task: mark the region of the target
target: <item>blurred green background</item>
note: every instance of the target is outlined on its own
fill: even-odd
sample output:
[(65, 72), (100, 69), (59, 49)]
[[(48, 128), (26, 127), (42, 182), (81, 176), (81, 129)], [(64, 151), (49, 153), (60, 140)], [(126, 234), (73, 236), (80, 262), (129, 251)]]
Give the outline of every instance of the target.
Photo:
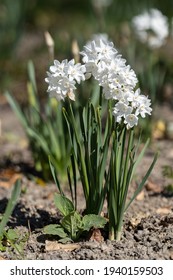
[[(35, 162), (38, 170), (42, 169), (45, 177), (50, 170), (47, 158), (48, 154), (53, 155), (58, 167), (61, 171), (66, 167), (63, 162), (67, 164), (68, 155), (66, 155), (67, 145), (65, 144), (65, 153), (58, 157), (56, 154), (58, 150), (56, 145), (60, 145), (59, 152), (63, 150), (61, 145), (65, 143), (63, 138), (61, 143), (52, 144), (55, 140), (59, 141), (58, 131), (60, 117), (57, 108), (49, 105), (53, 101), (48, 101), (47, 86), (45, 82), (46, 73), (51, 62), (48, 48), (45, 38), (45, 32), (48, 31), (51, 35), (54, 41), (54, 57), (59, 60), (73, 58), (72, 43), (77, 41), (80, 51), (89, 39), (90, 41), (93, 34), (106, 33), (109, 39), (114, 42), (115, 46), (135, 71), (138, 77), (139, 83), (142, 93), (148, 95), (152, 100), (153, 113), (151, 119), (141, 120), (140, 125), (144, 132), (144, 138), (152, 137), (154, 134), (154, 139), (160, 139), (168, 136), (165, 123), (163, 121), (163, 105), (170, 109), (170, 118), (172, 126), (173, 89), (173, 0), (77, 0), (0, 0), (0, 104), (8, 104), (3, 94), (7, 89), (15, 99), (21, 106), (16, 105), (20, 110), (20, 117), (25, 119), (27, 125), (23, 128), (30, 131), (28, 138)], [(136, 31), (132, 21), (133, 17), (149, 10), (152, 8), (159, 10), (165, 18), (167, 22), (167, 26), (162, 25), (159, 18), (154, 23), (157, 30), (159, 25), (161, 35), (168, 27), (168, 33), (163, 43), (158, 47), (152, 48), (147, 43), (141, 42), (136, 35)], [(86, 88), (82, 88), (84, 101), (92, 85), (87, 84)], [(42, 143), (46, 143), (46, 151), (39, 146), (38, 135), (42, 138)], [(155, 109), (157, 105), (162, 107), (155, 119)], [(148, 30), (149, 40), (153, 30)], [(51, 149), (51, 153), (47, 153), (47, 147)], [(36, 101), (36, 106), (32, 106), (33, 100)], [(66, 125), (63, 131), (66, 138)], [(28, 60), (30, 69), (28, 72)], [(33, 133), (31, 138), (31, 129)]]
[(45, 94), (46, 86), (44, 82), (45, 74), (49, 64), (49, 55), (44, 36), (44, 31), (49, 31), (55, 42), (55, 56), (57, 59), (72, 58), (71, 47), (72, 41), (76, 39), (81, 49), (87, 40), (91, 39), (92, 34), (99, 33), (107, 33), (109, 37), (138, 74), (142, 89), (149, 92), (153, 101), (164, 100), (163, 88), (168, 85), (172, 86), (173, 66), (173, 45), (171, 36), (165, 46), (156, 50), (150, 50), (145, 46), (136, 41), (131, 26), (131, 21), (134, 16), (141, 13), (145, 10), (153, 7), (160, 10), (168, 18), (168, 22), (172, 22), (173, 12), (173, 0), (130, 0), (105, 0), (48, 0), (0, 0), (0, 94), (7, 88), (22, 101), (25, 97), (24, 93), (26, 86), (27, 75), (26, 71), (27, 63), (29, 59), (33, 60), (36, 70), (36, 74), (39, 91)]

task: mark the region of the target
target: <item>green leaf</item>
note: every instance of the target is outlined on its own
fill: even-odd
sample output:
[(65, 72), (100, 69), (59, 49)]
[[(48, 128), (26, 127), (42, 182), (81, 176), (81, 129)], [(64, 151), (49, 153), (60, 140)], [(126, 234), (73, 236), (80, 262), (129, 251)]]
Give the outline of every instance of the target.
[(14, 230), (13, 229), (9, 229), (6, 235), (7, 237), (7, 239), (9, 239), (13, 241), (17, 240), (19, 237), (19, 233), (18, 233)]
[[(63, 111), (64, 115), (66, 120), (69, 131), (70, 136), (72, 145), (74, 146), (74, 142), (75, 144), (77, 148), (77, 152), (75, 152), (75, 149), (73, 149), (74, 155), (78, 165), (80, 176), (82, 182), (85, 198), (87, 201), (89, 194), (89, 179), (87, 174), (85, 157), (83, 154), (82, 143), (80, 140), (80, 135), (78, 131), (78, 128), (76, 124), (76, 120), (73, 111), (70, 101), (69, 100), (68, 106), (69, 104), (69, 114), (64, 108)], [(72, 130), (74, 133), (74, 138), (71, 132)]]
[(15, 243), (17, 244), (14, 244), (14, 248), (16, 249), (19, 254), (23, 254), (24, 246), (25, 246), (25, 242), (22, 242), (22, 240), (19, 244)]
[(1, 239), (0, 241), (0, 250), (1, 252), (5, 252), (6, 250), (6, 246), (3, 245)]
[[(148, 138), (145, 144), (137, 158), (136, 162), (135, 162), (132, 174), (131, 178), (132, 176), (133, 178), (133, 174), (134, 174), (137, 167), (140, 163), (144, 155), (149, 144), (149, 140)], [(137, 152), (140, 142), (140, 137), (139, 140), (138, 146), (135, 153)]]
[(148, 170), (143, 179), (134, 193), (134, 194), (128, 203), (125, 208), (125, 212), (127, 210), (130, 205), (136, 197), (139, 194), (143, 187), (151, 172), (156, 162), (158, 155), (158, 153), (156, 153), (152, 162)]
[(74, 195), (74, 200), (73, 201), (75, 209), (76, 211), (77, 207), (77, 179), (76, 168), (74, 155), (72, 154), (70, 158), (71, 160), (71, 164), (73, 177), (74, 189), (73, 187), (74, 194), (73, 193), (72, 198)]
[(29, 127), (27, 127), (26, 131), (31, 139), (33, 138), (34, 140), (38, 141), (38, 142), (42, 148), (46, 153), (47, 155), (50, 154), (50, 147), (48, 146), (48, 142), (47, 144), (45, 137), (44, 139), (44, 136), (38, 134), (38, 132)]
[(82, 225), (83, 230), (89, 231), (92, 227), (95, 228), (103, 228), (107, 222), (105, 218), (98, 215), (92, 214), (87, 214), (89, 215), (85, 215), (82, 220), (83, 226)]
[(48, 225), (43, 228), (43, 232), (46, 234), (53, 235), (57, 235), (62, 238), (66, 238), (67, 236), (67, 235), (64, 231), (64, 229), (60, 226), (62, 225), (53, 224), (49, 224), (51, 225)]
[(69, 214), (74, 211), (74, 206), (72, 202), (67, 198), (64, 196), (60, 194), (57, 194), (57, 192), (54, 196), (54, 201), (56, 206), (63, 216), (67, 216)]
[(63, 194), (63, 192), (61, 187), (56, 173), (55, 168), (52, 163), (51, 161), (51, 157), (49, 155), (49, 163), (52, 175), (55, 183), (58, 188), (59, 191), (62, 196)]
[(52, 144), (52, 150), (54, 149), (56, 156), (57, 160), (59, 161), (61, 158), (62, 153), (61, 149), (61, 145), (60, 147), (57, 137), (56, 132), (53, 127), (51, 122), (47, 122), (46, 125), (47, 123), (47, 127), (49, 131), (50, 141), (51, 139), (50, 143)]
[[(35, 70), (33, 62), (30, 60), (28, 63), (27, 68), (28, 66), (28, 71), (29, 79), (32, 85), (33, 89), (33, 94), (36, 96), (34, 96), (36, 99), (37, 88), (35, 76)], [(39, 105), (37, 104), (36, 104), (37, 106)], [(36, 100), (35, 101), (36, 103)]]
[(21, 191), (21, 181), (19, 180), (17, 180), (13, 188), (10, 200), (9, 200), (3, 217), (0, 224), (0, 238), (3, 234), (4, 228), (6, 225), (9, 219), (10, 215), (11, 215), (16, 204), (16, 203)]
[(20, 108), (19, 105), (12, 96), (9, 92), (5, 92), (5, 96), (11, 107), (20, 121), (26, 130), (28, 125), (27, 120), (24, 114)]
[(39, 107), (38, 103), (34, 90), (33, 86), (31, 82), (28, 82), (27, 84), (27, 88), (28, 96), (29, 104), (30, 106), (36, 108), (34, 109), (39, 110)]
[(66, 231), (68, 231), (69, 234), (71, 239), (74, 240), (76, 239), (77, 235), (78, 231), (79, 232), (82, 225), (82, 222), (80, 214), (77, 212), (75, 211), (70, 213), (61, 220), (61, 224)]

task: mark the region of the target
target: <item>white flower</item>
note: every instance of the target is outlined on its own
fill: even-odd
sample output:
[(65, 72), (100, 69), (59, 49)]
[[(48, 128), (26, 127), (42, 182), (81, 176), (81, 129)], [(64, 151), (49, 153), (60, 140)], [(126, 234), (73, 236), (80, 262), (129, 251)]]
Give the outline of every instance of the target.
[(103, 88), (103, 92), (105, 99), (121, 100), (123, 97), (124, 93), (122, 89), (117, 87), (118, 88), (114, 88), (114, 86), (112, 89), (111, 85), (109, 86), (110, 85), (105, 85)]
[(75, 62), (73, 58), (71, 61), (69, 61), (66, 71), (69, 79), (71, 81), (76, 80), (77, 83), (80, 84), (80, 82), (85, 80), (85, 75), (83, 74), (87, 71), (86, 70), (85, 66), (80, 64), (80, 63), (75, 64)]
[(133, 109), (124, 102), (120, 101), (121, 102), (116, 103), (115, 107), (119, 112), (119, 114), (123, 115), (130, 114), (132, 110)]
[(133, 88), (135, 87), (138, 81), (138, 80), (135, 73), (133, 69), (132, 70), (128, 64), (125, 68), (124, 66), (123, 72), (122, 70), (121, 74), (125, 81), (127, 85), (128, 85)]
[(129, 93), (129, 97), (128, 95), (127, 99), (130, 103), (131, 101), (131, 105), (133, 108), (137, 108), (139, 105), (140, 107), (141, 101), (140, 89), (139, 88), (134, 92)]
[(151, 48), (155, 48), (160, 47), (165, 43), (165, 39), (166, 39), (169, 33), (168, 22), (167, 17), (162, 14), (159, 10), (155, 9), (151, 9), (148, 11), (144, 12), (144, 13), (134, 17), (132, 21), (132, 24), (139, 39), (144, 43), (148, 43), (148, 44)]
[(54, 60), (54, 65), (52, 66), (50, 66), (50, 72), (56, 74), (56, 76), (63, 76), (65, 74), (64, 69), (66, 66), (68, 62), (66, 58), (65, 60), (64, 60), (61, 62), (57, 61), (59, 60)]
[(124, 117), (124, 119), (125, 119), (127, 115), (131, 114), (132, 110), (133, 110), (132, 107), (128, 106), (128, 104), (126, 104), (120, 101), (121, 102), (116, 103), (116, 104), (113, 110), (113, 115), (116, 121), (116, 122), (120, 123)]
[(140, 102), (136, 110), (136, 115), (141, 115), (142, 118), (145, 118), (146, 114), (151, 115), (152, 109), (150, 106), (151, 106), (151, 100), (146, 97), (147, 96), (142, 95), (140, 98)]
[(75, 89), (75, 82), (74, 80), (70, 80), (68, 77), (63, 77), (60, 81), (60, 86), (61, 90), (64, 94), (65, 95), (67, 91), (68, 94), (68, 91)]
[(86, 67), (88, 62), (94, 62), (97, 66), (97, 64), (100, 60), (109, 61), (114, 58), (117, 52), (117, 51), (114, 47), (113, 43), (108, 41), (103, 41), (102, 39), (95, 41), (92, 41), (85, 46), (84, 47), (84, 51), (80, 54), (83, 55), (83, 62), (86, 63)]
[(47, 92), (48, 91), (51, 97), (55, 97), (59, 100), (64, 100), (64, 99), (67, 95), (71, 100), (75, 100), (74, 90), (76, 89), (76, 81), (79, 85), (80, 82), (85, 80), (85, 74), (86, 70), (85, 66), (80, 64), (80, 63), (75, 64), (74, 58), (68, 62), (68, 60), (62, 60), (64, 61), (60, 62), (57, 60), (54, 61), (54, 65), (49, 67), (50, 72), (47, 72), (47, 78), (44, 80), (49, 84)]
[(134, 114), (129, 114), (125, 116), (125, 118), (124, 122), (126, 125), (127, 129), (129, 129), (133, 127), (138, 124), (138, 117)]

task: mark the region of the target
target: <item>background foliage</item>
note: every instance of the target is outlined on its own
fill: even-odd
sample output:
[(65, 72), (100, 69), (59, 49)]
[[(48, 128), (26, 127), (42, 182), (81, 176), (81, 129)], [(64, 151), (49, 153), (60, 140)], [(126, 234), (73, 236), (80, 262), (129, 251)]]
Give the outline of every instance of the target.
[[(17, 0), (13, 1), (7, 0), (0, 0), (0, 94), (4, 93), (8, 89), (22, 106), (28, 107), (27, 96), (27, 64), (30, 59), (33, 61), (35, 68), (38, 98), (44, 103), (47, 99), (47, 86), (44, 82), (45, 76), (51, 61), (45, 41), (44, 32), (48, 30), (54, 39), (55, 53), (55, 58), (59, 60), (72, 58), (72, 41), (77, 40), (80, 50), (91, 38), (92, 34), (101, 33), (107, 33), (109, 37), (135, 71), (137, 73), (141, 90), (152, 99), (153, 109), (157, 103), (166, 102), (172, 106), (173, 94), (173, 36), (171, 31), (173, 14), (173, 1), (169, 0), (140, 0), (112, 0), (109, 5), (100, 7), (93, 4), (95, 0), (29, 0)], [(133, 17), (152, 7), (160, 10), (167, 17), (170, 24), (170, 35), (165, 45), (158, 49), (150, 49), (145, 45), (140, 43), (136, 38), (131, 23)], [(147, 137), (151, 132), (151, 123), (145, 121), (142, 125), (146, 132)], [(46, 106), (40, 104), (40, 109)], [(87, 91), (83, 88), (85, 95)], [(104, 0), (96, 1), (100, 3)]]
[[(15, 80), (23, 84), (23, 80), (26, 76), (27, 59), (32, 59), (38, 66), (38, 80), (42, 80), (44, 74), (49, 62), (48, 59), (47, 49), (44, 40), (44, 32), (48, 29), (55, 41), (55, 54), (58, 59), (71, 56), (71, 43), (73, 39), (77, 39), (80, 47), (91, 37), (91, 34), (101, 32), (107, 33), (110, 37), (126, 56), (129, 61), (137, 68), (136, 63), (132, 61), (132, 57), (140, 55), (140, 45), (137, 49), (133, 46), (136, 44), (131, 36), (129, 29), (131, 18), (146, 9), (153, 7), (160, 9), (162, 13), (172, 20), (173, 2), (170, 0), (161, 1), (163, 0), (144, 0), (140, 1), (136, 0), (113, 0), (110, 6), (99, 8), (93, 5), (93, 0), (82, 0), (52, 0), (48, 1), (44, 0), (17, 0), (13, 1), (7, 0), (1, 0), (0, 5), (0, 91), (3, 91), (8, 86), (12, 87), (15, 81), (15, 90), (17, 93), (18, 89)], [(154, 59), (154, 67), (159, 68), (161, 63), (161, 68), (172, 75), (170, 64), (170, 58), (167, 51), (162, 50), (159, 54), (153, 53)], [(145, 72), (147, 69), (143, 69), (139, 72)], [(142, 54), (146, 55), (142, 48)], [(141, 68), (146, 67), (141, 64)], [(45, 91), (45, 87), (40, 85)]]

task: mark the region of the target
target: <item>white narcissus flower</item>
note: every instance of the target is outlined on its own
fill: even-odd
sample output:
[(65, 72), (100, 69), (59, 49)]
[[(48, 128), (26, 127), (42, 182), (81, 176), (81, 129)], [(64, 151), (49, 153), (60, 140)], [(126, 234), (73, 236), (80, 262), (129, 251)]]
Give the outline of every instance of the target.
[(135, 73), (133, 69), (132, 70), (128, 64), (123, 70), (121, 74), (125, 81), (127, 85), (128, 85), (133, 88), (135, 87), (138, 81), (138, 80)]
[(67, 95), (71, 100), (75, 100), (75, 96), (74, 92), (76, 88), (76, 81), (79, 85), (81, 83), (80, 82), (85, 80), (85, 74), (86, 70), (85, 65), (81, 65), (80, 63), (75, 64), (75, 63), (74, 59), (73, 59), (69, 61), (64, 59), (61, 63), (57, 60), (54, 61), (54, 65), (50, 66), (49, 70), (51, 71), (47, 73), (47, 78), (44, 80), (49, 84), (47, 92), (48, 91), (51, 97), (56, 97), (58, 101), (59, 100), (64, 100)]
[(143, 95), (142, 94), (139, 105), (136, 110), (136, 115), (141, 115), (142, 118), (145, 118), (146, 114), (151, 115), (152, 109), (150, 106), (151, 106), (151, 100), (147, 97)]
[(129, 114), (125, 116), (125, 118), (124, 122), (126, 125), (127, 129), (129, 129), (133, 127), (138, 124), (138, 117), (134, 114)]
[(110, 62), (115, 56), (117, 52), (118, 51), (114, 48), (114, 44), (111, 42), (104, 41), (100, 39), (101, 40), (93, 41), (92, 41), (85, 46), (84, 47), (84, 51), (80, 52), (83, 57), (83, 62), (86, 63), (86, 67), (88, 62), (94, 62), (97, 66), (97, 63), (101, 60), (106, 61), (104, 62), (108, 61)]
[(69, 60), (68, 66), (65, 72), (66, 72), (70, 81), (76, 80), (77, 83), (80, 84), (80, 82), (85, 80), (85, 75), (84, 75), (86, 71), (86, 70), (85, 66), (80, 64), (80, 63), (75, 64), (75, 62), (73, 58), (70, 62)]
[(129, 105), (124, 103), (120, 101), (117, 103), (116, 104), (113, 110), (113, 115), (115, 118), (116, 122), (118, 122), (118, 123), (122, 121), (123, 117), (125, 119), (127, 115), (131, 114), (131, 113), (133, 109), (132, 107), (128, 106)]
[(120, 101), (117, 103), (116, 103), (115, 107), (121, 115), (123, 115), (130, 114), (132, 110), (133, 109), (124, 102)]
[(140, 106), (141, 102), (143, 103), (143, 97), (145, 100), (145, 96), (140, 94), (141, 92), (139, 88), (134, 92), (129, 93), (129, 97), (128, 95), (127, 99), (130, 103), (131, 101), (131, 106), (134, 108), (136, 108)]
[(162, 14), (159, 10), (155, 9), (151, 9), (143, 13), (134, 17), (132, 20), (132, 24), (138, 37), (141, 42), (146, 43), (152, 48), (156, 48), (160, 47), (165, 43), (165, 39), (166, 39), (169, 33), (169, 29), (167, 17)]
[(54, 60), (54, 65), (50, 66), (50, 71), (51, 73), (55, 73), (57, 77), (58, 76), (64, 76), (65, 72), (64, 73), (64, 69), (68, 62), (66, 58), (65, 60), (64, 60), (61, 62), (57, 61), (59, 60)]

